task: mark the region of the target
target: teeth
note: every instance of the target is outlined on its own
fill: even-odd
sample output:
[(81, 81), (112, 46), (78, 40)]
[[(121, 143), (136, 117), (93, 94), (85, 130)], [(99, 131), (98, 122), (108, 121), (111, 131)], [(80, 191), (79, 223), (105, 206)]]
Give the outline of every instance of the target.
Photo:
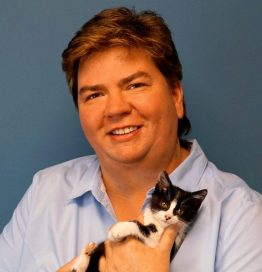
[(121, 135), (131, 133), (131, 132), (136, 130), (138, 127), (136, 126), (133, 126), (124, 128), (120, 129), (117, 129), (113, 131), (112, 130), (112, 134), (117, 135)]

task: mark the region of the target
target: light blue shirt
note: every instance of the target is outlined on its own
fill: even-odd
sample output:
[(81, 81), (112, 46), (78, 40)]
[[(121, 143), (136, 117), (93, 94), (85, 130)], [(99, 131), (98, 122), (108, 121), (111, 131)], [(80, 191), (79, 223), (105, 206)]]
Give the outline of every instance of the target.
[[(99, 242), (107, 237), (107, 229), (116, 222), (115, 216), (101, 179), (99, 164), (96, 156), (87, 156), (48, 168), (36, 174), (32, 184), (16, 209), (10, 222), (4, 229), (0, 237), (0, 272), (29, 272), (44, 271), (53, 272), (61, 266), (80, 253), (85, 244), (91, 241)], [(249, 272), (262, 271), (262, 196), (248, 187), (241, 179), (234, 175), (219, 171), (212, 163), (208, 161), (197, 142), (194, 140), (190, 155), (170, 176), (173, 183), (186, 190), (192, 191), (207, 188), (208, 194), (200, 210), (197, 221), (185, 239), (171, 266), (171, 271), (180, 272)], [(145, 204), (150, 195), (150, 189)]]

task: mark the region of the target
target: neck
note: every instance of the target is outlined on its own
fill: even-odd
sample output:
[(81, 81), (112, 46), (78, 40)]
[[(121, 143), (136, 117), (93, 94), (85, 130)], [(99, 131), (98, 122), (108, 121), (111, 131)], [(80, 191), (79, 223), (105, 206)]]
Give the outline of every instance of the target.
[(150, 189), (150, 188), (154, 186), (159, 173), (158, 171), (152, 171), (135, 167), (119, 167), (119, 165), (115, 165), (107, 169), (108, 168), (101, 165), (101, 170), (104, 183), (107, 191), (113, 191), (119, 194), (128, 195), (136, 193), (140, 191), (146, 191)]
[[(116, 213), (117, 217), (123, 219), (127, 213), (129, 213), (133, 217), (139, 214), (141, 207), (143, 204), (148, 190), (154, 187), (157, 179), (161, 171), (166, 170), (169, 174), (176, 169), (187, 156), (190, 152), (179, 147), (179, 149), (177, 149), (173, 152), (173, 156), (169, 154), (169, 158), (167, 155), (161, 154), (156, 158), (152, 158), (138, 162), (128, 163), (122, 163), (120, 162), (100, 160), (101, 170), (103, 181), (108, 195)], [(124, 210), (128, 208), (128, 212), (126, 211)]]
[[(101, 164), (101, 170), (104, 184), (109, 198), (114, 209), (117, 220), (121, 221), (125, 220), (129, 220), (138, 218), (141, 213), (141, 209), (146, 197), (147, 192), (150, 188), (154, 187), (157, 175), (152, 175), (152, 173), (146, 174), (142, 172), (137, 171), (137, 169), (128, 169), (124, 171), (115, 167), (109, 171), (105, 171), (108, 169), (103, 169)], [(114, 173), (118, 173), (115, 176)]]
[(164, 170), (169, 174), (172, 172), (185, 160), (189, 153), (190, 152), (178, 146), (174, 153), (168, 156), (163, 154), (158, 156), (158, 158), (150, 158), (142, 161), (129, 163), (122, 163), (120, 162), (100, 160), (101, 168), (102, 175), (105, 186), (107, 190), (112, 190), (119, 193), (128, 194), (135, 192), (139, 190), (146, 191), (153, 187), (160, 173)]

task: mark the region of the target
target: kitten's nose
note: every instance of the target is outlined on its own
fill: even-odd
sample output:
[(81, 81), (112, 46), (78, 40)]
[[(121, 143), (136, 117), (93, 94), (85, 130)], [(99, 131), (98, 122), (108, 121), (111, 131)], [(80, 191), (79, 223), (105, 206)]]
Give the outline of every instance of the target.
[(166, 222), (167, 221), (171, 219), (171, 216), (169, 215), (165, 215)]

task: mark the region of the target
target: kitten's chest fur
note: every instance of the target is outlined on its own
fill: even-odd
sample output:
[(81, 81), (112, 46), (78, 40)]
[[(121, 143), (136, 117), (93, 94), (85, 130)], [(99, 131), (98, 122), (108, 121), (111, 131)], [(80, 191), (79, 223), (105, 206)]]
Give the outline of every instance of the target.
[[(159, 243), (161, 236), (165, 229), (169, 224), (164, 221), (160, 221), (158, 220), (160, 219), (156, 218), (156, 214), (153, 214), (151, 209), (147, 207), (144, 213), (144, 225), (146, 226), (150, 226), (154, 225), (156, 229), (156, 232), (151, 232), (151, 235), (150, 235), (144, 239), (144, 243), (150, 247), (156, 247)], [(174, 218), (172, 224), (176, 224), (178, 228), (176, 228), (178, 232), (176, 236), (175, 243), (176, 247), (179, 247), (183, 240), (187, 229), (188, 228), (188, 224), (182, 221), (177, 218)], [(166, 212), (165, 214), (166, 215), (162, 214), (168, 216)]]

